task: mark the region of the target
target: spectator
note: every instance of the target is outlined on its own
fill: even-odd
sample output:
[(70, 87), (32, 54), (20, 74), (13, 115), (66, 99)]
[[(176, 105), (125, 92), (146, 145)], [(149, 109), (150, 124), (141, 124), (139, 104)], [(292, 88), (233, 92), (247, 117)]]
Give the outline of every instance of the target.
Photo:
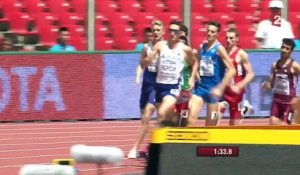
[(151, 28), (149, 27), (148, 27), (144, 29), (144, 41), (143, 43), (139, 43), (137, 44), (135, 49), (137, 50), (135, 51), (142, 51), (144, 47), (145, 43), (147, 43), (153, 40), (154, 38), (154, 36)]
[(295, 49), (298, 50), (300, 50), (300, 22), (297, 26), (296, 30), (298, 30), (296, 32), (298, 33), (295, 35), (299, 37), (295, 37), (297, 38), (294, 40), (296, 45)]
[(72, 46), (68, 44), (69, 38), (70, 38), (70, 34), (68, 28), (66, 27), (61, 27), (58, 32), (58, 37), (57, 44), (53, 46), (48, 50), (53, 51), (76, 51), (76, 49)]
[(1, 51), (15, 51), (15, 48), (13, 46), (13, 40), (10, 38), (4, 38), (1, 45)]
[(257, 46), (258, 48), (267, 49), (278, 49), (281, 47), (282, 39), (285, 38), (294, 38), (294, 36), (291, 25), (290, 23), (281, 17), (281, 9), (285, 7), (284, 6), (281, 0), (271, 0), (269, 3), (269, 8), (271, 12), (270, 19), (263, 20), (259, 22), (255, 37), (257, 41)]

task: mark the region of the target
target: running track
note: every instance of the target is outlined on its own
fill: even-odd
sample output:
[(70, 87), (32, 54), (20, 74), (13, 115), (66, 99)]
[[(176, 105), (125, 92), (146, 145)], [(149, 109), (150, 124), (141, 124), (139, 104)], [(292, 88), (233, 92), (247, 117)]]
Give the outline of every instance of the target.
[[(127, 121), (107, 121), (63, 122), (48, 122), (4, 123), (0, 123), (0, 175), (18, 175), (18, 172), (21, 166), (25, 164), (51, 164), (53, 159), (62, 158), (71, 158), (70, 153), (70, 148), (76, 144), (84, 144), (90, 146), (115, 146), (121, 148), (126, 154), (135, 140), (137, 130), (139, 129), (140, 121), (132, 120)], [(102, 175), (111, 175), (132, 174), (142, 172), (145, 166), (145, 161), (141, 159), (134, 160), (130, 159), (125, 159), (121, 165), (105, 165), (102, 169)], [(97, 175), (97, 166), (93, 164), (76, 164), (80, 171), (80, 175)], [(244, 119), (243, 125), (268, 125), (268, 119)], [(228, 120), (223, 119), (219, 125), (228, 125)], [(141, 145), (141, 150), (145, 147), (148, 141), (148, 136), (143, 145)], [(200, 121), (200, 125), (203, 126), (203, 121)], [(152, 126), (154, 126), (154, 122), (152, 122)]]

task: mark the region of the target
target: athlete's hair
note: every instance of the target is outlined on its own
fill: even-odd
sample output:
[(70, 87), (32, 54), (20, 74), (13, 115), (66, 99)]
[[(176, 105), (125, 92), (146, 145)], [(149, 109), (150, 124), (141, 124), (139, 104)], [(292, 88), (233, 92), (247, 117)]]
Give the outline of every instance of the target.
[(185, 37), (187, 37), (189, 33), (188, 32), (188, 27), (182, 23), (180, 26), (180, 30), (185, 33)]
[(152, 29), (150, 27), (146, 27), (144, 30), (144, 34), (148, 33), (152, 33)]
[(291, 50), (293, 51), (295, 47), (295, 43), (293, 39), (288, 38), (284, 38), (282, 41), (282, 44), (287, 44), (285, 45), (291, 46)]
[(239, 33), (237, 29), (235, 28), (230, 28), (226, 31), (230, 33), (235, 33), (235, 36), (238, 37), (239, 37)]
[(186, 37), (182, 35), (178, 37), (180, 38), (178, 39), (183, 40), (183, 43), (188, 46), (189, 46), (189, 43), (187, 37)]
[(162, 21), (160, 20), (156, 20), (152, 21), (152, 26), (157, 25), (162, 27), (163, 29), (164, 27), (164, 25)]
[(218, 28), (218, 30), (216, 31), (220, 32), (221, 30), (221, 24), (219, 22), (215, 21), (209, 21), (207, 25), (212, 25)]

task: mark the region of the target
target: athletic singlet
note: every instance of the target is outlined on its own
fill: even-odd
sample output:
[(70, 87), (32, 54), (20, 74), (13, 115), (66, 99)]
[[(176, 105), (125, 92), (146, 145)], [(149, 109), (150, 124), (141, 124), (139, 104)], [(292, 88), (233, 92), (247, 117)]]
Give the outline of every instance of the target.
[(275, 68), (273, 71), (273, 80), (272, 84), (273, 90), (273, 100), (284, 104), (290, 104), (290, 102), (292, 99), (292, 98), (296, 96), (296, 77), (292, 74), (291, 69), (292, 65), (294, 60), (292, 58), (286, 67), (282, 67), (279, 65), (279, 61), (276, 62)]
[[(156, 78), (157, 74), (156, 69), (157, 63), (157, 59), (156, 59), (152, 61), (151, 61), (150, 65), (144, 70), (143, 77), (143, 82), (152, 83), (156, 83)], [(146, 52), (148, 56), (153, 50), (153, 44), (152, 42), (148, 42), (147, 46), (147, 50)]]
[(181, 76), (180, 81), (181, 87), (183, 90), (187, 90), (189, 89), (189, 85), (188, 82), (190, 78), (190, 69), (188, 64), (185, 60), (184, 62), (184, 65)]
[(229, 53), (229, 56), (233, 64), (236, 71), (236, 73), (232, 81), (234, 81), (231, 83), (235, 84), (243, 80), (245, 76), (245, 72), (243, 67), (242, 64), (239, 63), (237, 59), (237, 55), (240, 50), (240, 48), (236, 48), (230, 55)]
[(212, 48), (208, 49), (208, 47), (207, 43), (204, 44), (201, 49), (199, 55), (200, 53), (200, 67), (199, 71), (200, 79), (201, 81), (200, 86), (206, 89), (209, 89), (216, 86), (217, 85), (221, 82), (223, 77), (225, 73), (225, 66), (222, 60), (219, 56), (218, 53), (218, 49), (221, 44), (218, 41)]
[(157, 76), (156, 81), (157, 83), (166, 84), (177, 84), (179, 83), (179, 79), (184, 65), (185, 55), (183, 49), (184, 44), (180, 43), (177, 44), (176, 48), (175, 48), (171, 50), (168, 45), (169, 44), (164, 45), (162, 49), (161, 48), (160, 58), (158, 59), (157, 66), (158, 67), (157, 72)]

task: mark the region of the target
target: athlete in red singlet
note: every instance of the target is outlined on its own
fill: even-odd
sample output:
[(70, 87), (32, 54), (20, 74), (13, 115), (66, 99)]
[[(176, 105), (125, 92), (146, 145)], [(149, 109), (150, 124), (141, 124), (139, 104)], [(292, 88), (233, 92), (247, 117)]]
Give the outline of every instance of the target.
[[(254, 75), (251, 64), (250, 64), (247, 53), (242, 49), (237, 46), (237, 44), (239, 37), (239, 32), (234, 28), (230, 28), (226, 33), (226, 48), (232, 62), (235, 68), (236, 72), (236, 73), (230, 85), (225, 89), (224, 94), (224, 99), (229, 105), (230, 120), (229, 123), (231, 125), (237, 125), (241, 124), (241, 102), (243, 99), (244, 89), (247, 84), (254, 78)], [(221, 115), (220, 112), (219, 115)]]
[(297, 77), (300, 73), (300, 65), (294, 61), (291, 57), (291, 53), (293, 52), (295, 45), (294, 41), (291, 39), (283, 39), (281, 47), (281, 54), (280, 59), (273, 63), (271, 69), (271, 74), (268, 80), (263, 82), (262, 87), (264, 91), (271, 88), (273, 89), (273, 98), (271, 107), (270, 118), (270, 125), (283, 124), (292, 124), (292, 118), (294, 111), (292, 107), (292, 101), (296, 96), (296, 85)]

